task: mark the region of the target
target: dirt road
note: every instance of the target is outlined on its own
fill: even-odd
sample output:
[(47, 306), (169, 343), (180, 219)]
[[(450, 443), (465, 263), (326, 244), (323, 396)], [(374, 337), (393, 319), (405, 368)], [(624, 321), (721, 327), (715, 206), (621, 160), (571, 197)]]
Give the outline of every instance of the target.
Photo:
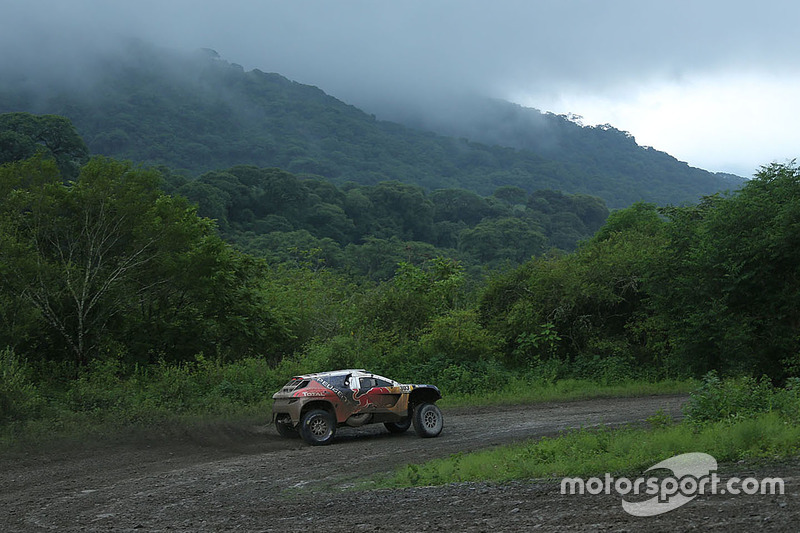
[(65, 451), (26, 453), (0, 459), (0, 531), (218, 531), (299, 531), (311, 528), (330, 531), (422, 531), (633, 530), (738, 529), (770, 528), (795, 531), (800, 517), (796, 464), (773, 465), (745, 475), (783, 476), (787, 483), (785, 496), (700, 497), (681, 508), (659, 517), (637, 518), (624, 513), (618, 496), (562, 496), (559, 483), (535, 481), (500, 484), (466, 484), (403, 490), (354, 491), (349, 488), (359, 480), (404, 464), (528, 438), (555, 434), (564, 429), (604, 424), (615, 425), (640, 422), (660, 409), (677, 417), (684, 397), (659, 397), (608, 399), (527, 406), (445, 411), (445, 429), (438, 439), (419, 439), (412, 433), (391, 436), (380, 426), (341, 430), (332, 446), (311, 448), (298, 440), (281, 439), (271, 427), (252, 425), (211, 426), (164, 438), (154, 435), (112, 445), (106, 444)]

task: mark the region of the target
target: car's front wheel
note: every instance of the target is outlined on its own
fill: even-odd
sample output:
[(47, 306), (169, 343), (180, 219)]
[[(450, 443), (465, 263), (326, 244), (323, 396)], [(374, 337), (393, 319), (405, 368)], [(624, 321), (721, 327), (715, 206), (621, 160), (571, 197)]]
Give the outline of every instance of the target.
[(334, 417), (330, 412), (320, 409), (315, 409), (308, 412), (302, 417), (300, 427), (300, 434), (305, 441), (312, 445), (322, 445), (329, 444), (333, 439), (336, 429), (336, 421)]
[(426, 438), (435, 437), (439, 435), (443, 428), (443, 416), (440, 409), (434, 404), (430, 403), (423, 403), (415, 407), (412, 419), (415, 431), (418, 436)]

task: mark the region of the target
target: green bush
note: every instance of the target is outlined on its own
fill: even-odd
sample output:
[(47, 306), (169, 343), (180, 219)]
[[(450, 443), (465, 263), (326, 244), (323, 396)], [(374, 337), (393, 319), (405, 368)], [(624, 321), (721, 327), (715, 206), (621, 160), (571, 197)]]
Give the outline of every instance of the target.
[(759, 380), (749, 377), (722, 380), (715, 371), (711, 371), (703, 378), (701, 386), (690, 395), (690, 399), (684, 410), (687, 420), (696, 424), (753, 417), (759, 414), (775, 411), (781, 415), (796, 419), (798, 408), (800, 408), (800, 392), (798, 389), (799, 379), (790, 380), (786, 389), (776, 389), (766, 376)]
[(795, 377), (788, 379), (784, 388), (777, 391), (774, 401), (775, 408), (785, 417), (795, 424), (800, 424), (800, 378)]
[(141, 398), (139, 403), (141, 408), (166, 409), (177, 412), (195, 412), (199, 411), (208, 413), (221, 412), (232, 406), (242, 406), (255, 405), (269, 399), (271, 395), (285, 380), (278, 370), (270, 366), (266, 360), (255, 358), (247, 358), (234, 362), (226, 363), (218, 359), (208, 359), (199, 354), (194, 362), (188, 363), (152, 365), (138, 370), (131, 380), (136, 382), (135, 388)]
[(622, 383), (635, 378), (634, 362), (629, 358), (622, 355), (593, 355), (591, 356), (583, 356), (576, 359), (572, 366), (572, 370), (574, 377), (581, 379), (585, 379), (605, 385), (610, 385)]
[(413, 381), (430, 383), (439, 387), (445, 396), (452, 394), (476, 394), (499, 390), (509, 383), (513, 375), (495, 360), (485, 360), (459, 363), (439, 357), (431, 360), (415, 368)]
[(42, 409), (44, 402), (36, 385), (32, 382), (30, 369), (26, 361), (19, 358), (10, 347), (0, 351), (0, 421), (14, 421), (36, 416)]
[(385, 367), (386, 351), (393, 345), (389, 339), (383, 339), (387, 335), (376, 332), (361, 330), (360, 331), (337, 335), (325, 341), (315, 342), (309, 345), (296, 361), (302, 373), (319, 372), (331, 370), (350, 368), (367, 368), (377, 372), (379, 367)]
[(215, 394), (227, 399), (233, 403), (240, 405), (248, 405), (257, 404), (271, 397), (272, 393), (286, 380), (278, 377), (264, 359), (248, 358), (225, 366), (222, 373), (222, 380), (214, 389)]
[(66, 394), (66, 403), (71, 411), (86, 411), (107, 410), (125, 407), (131, 399), (123, 374), (122, 363), (117, 359), (111, 358), (104, 360), (95, 360), (87, 367), (80, 370), (78, 378), (72, 382)]
[(448, 313), (433, 320), (429, 329), (420, 339), (420, 345), (422, 353), (428, 356), (438, 354), (444, 354), (447, 358), (461, 362), (472, 362), (484, 360), (493, 360), (500, 356), (501, 340), (489, 332), (479, 324), (477, 312), (473, 310), (457, 310)]
[(546, 384), (553, 384), (571, 374), (571, 367), (569, 363), (558, 358), (547, 359), (543, 361), (535, 358), (531, 361), (527, 373), (528, 381), (534, 382), (538, 382)]

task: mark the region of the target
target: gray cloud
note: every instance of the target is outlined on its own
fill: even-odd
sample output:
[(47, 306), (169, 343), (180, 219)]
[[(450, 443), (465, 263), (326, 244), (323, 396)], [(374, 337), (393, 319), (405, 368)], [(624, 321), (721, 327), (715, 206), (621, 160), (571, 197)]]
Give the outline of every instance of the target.
[(161, 46), (189, 50), (205, 47), (216, 49), (224, 59), (252, 68), (280, 73), (296, 81), (316, 85), (331, 94), (380, 115), (381, 109), (430, 105), (448, 97), (476, 94), (500, 97), (523, 93), (551, 101), (561, 93), (582, 92), (606, 97), (637, 85), (662, 81), (677, 82), (697, 74), (738, 72), (798, 75), (800, 42), (795, 36), (800, 4), (785, 1), (697, 0), (648, 1), (636, 0), (406, 0), (394, 2), (371, 0), (119, 0), (0, 0), (0, 47), (0, 70), (22, 65), (28, 72), (40, 70), (78, 79), (87, 72), (74, 65), (89, 64), (93, 53), (113, 50), (123, 37), (136, 37)]
[(597, 91), (644, 78), (677, 78), (697, 70), (751, 68), (770, 70), (800, 68), (795, 59), (800, 49), (795, 30), (800, 6), (787, 2), (702, 1), (643, 2), (639, 0), (456, 0), (385, 2), (362, 0), (336, 1), (147, 0), (125, 1), (91, 0), (4, 0), (0, 41), (9, 56), (32, 53), (65, 59), (112, 46), (117, 36), (135, 36), (165, 46), (191, 49), (205, 47), (217, 49), (224, 58), (251, 68), (280, 72), (286, 76), (355, 98), (362, 92), (381, 91), (398, 97), (410, 92), (465, 90), (498, 95), (506, 90), (557, 91), (562, 87), (578, 87)]

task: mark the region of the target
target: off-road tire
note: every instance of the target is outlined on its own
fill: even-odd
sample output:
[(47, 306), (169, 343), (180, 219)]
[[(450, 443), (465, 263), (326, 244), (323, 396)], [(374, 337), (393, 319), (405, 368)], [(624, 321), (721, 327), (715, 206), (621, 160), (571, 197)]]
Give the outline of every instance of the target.
[(421, 403), (414, 408), (412, 419), (415, 431), (419, 437), (428, 438), (437, 437), (441, 432), (443, 428), (443, 416), (440, 409), (434, 404), (430, 403)]
[(279, 421), (275, 421), (275, 426), (278, 433), (281, 437), (288, 438), (299, 438), (300, 436), (299, 432), (297, 428), (285, 423)]
[(399, 422), (387, 422), (383, 424), (389, 432), (395, 434), (400, 434), (405, 432), (409, 429), (412, 424), (412, 420), (411, 417), (408, 417)]
[(330, 412), (320, 409), (313, 409), (303, 415), (299, 428), (300, 435), (308, 444), (316, 446), (329, 444), (333, 440), (336, 430), (336, 419)]

